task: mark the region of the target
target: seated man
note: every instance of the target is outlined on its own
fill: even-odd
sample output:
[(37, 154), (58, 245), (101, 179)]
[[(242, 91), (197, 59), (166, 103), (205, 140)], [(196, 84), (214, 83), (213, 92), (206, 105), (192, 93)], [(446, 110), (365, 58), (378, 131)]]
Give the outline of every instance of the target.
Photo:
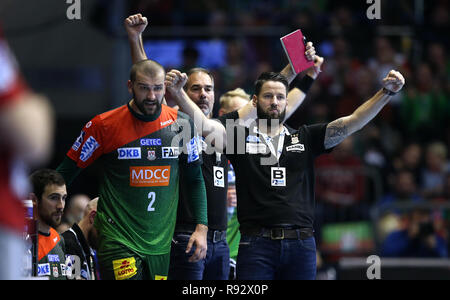
[[(94, 262), (95, 253), (93, 249), (97, 249), (98, 243), (98, 236), (96, 228), (94, 226), (94, 222), (97, 211), (98, 197), (88, 202), (88, 203), (84, 211), (84, 216), (79, 223), (75, 223), (71, 228), (62, 234), (66, 244), (66, 255), (70, 256), (72, 266), (71, 271), (75, 270), (74, 279), (93, 280), (97, 279), (96, 276), (96, 270)], [(71, 274), (67, 274), (70, 279), (72, 279)], [(79, 266), (75, 265), (79, 262)]]
[(54, 280), (62, 280), (66, 279), (65, 251), (64, 240), (55, 229), (61, 222), (63, 212), (67, 195), (65, 182), (62, 176), (54, 170), (46, 169), (36, 171), (32, 174), (30, 180), (32, 185), (33, 191), (30, 195), (34, 205), (37, 209), (38, 247), (38, 265), (37, 276), (47, 276)]

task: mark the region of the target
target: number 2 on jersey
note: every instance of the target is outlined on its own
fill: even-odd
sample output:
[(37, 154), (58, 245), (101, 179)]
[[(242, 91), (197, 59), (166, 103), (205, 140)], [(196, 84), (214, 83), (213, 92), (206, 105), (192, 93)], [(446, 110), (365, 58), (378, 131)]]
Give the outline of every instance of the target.
[(147, 211), (151, 212), (156, 210), (155, 209), (153, 206), (156, 199), (156, 193), (154, 192), (149, 192), (148, 197), (148, 198), (150, 201), (149, 205), (148, 206)]

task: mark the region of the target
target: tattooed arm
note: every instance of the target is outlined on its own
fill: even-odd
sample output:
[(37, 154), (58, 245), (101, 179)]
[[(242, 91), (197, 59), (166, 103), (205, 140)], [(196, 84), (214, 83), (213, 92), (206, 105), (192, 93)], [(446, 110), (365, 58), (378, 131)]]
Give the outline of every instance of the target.
[(347, 137), (360, 129), (373, 119), (390, 100), (392, 92), (396, 93), (401, 90), (405, 82), (404, 78), (399, 72), (391, 71), (383, 80), (383, 89), (379, 91), (370, 99), (356, 109), (354, 113), (349, 116), (340, 118), (328, 124), (325, 135), (324, 144), (325, 148), (328, 149), (335, 147)]

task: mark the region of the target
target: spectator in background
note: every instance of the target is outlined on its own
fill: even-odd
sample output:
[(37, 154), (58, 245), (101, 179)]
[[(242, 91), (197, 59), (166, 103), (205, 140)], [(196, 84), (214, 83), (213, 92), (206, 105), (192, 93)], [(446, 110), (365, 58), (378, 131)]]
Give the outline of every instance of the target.
[(53, 280), (59, 280), (66, 279), (65, 268), (65, 247), (63, 238), (57, 232), (55, 228), (60, 224), (64, 208), (67, 195), (65, 180), (57, 171), (49, 169), (41, 169), (33, 173), (30, 178), (33, 187), (33, 191), (30, 195), (37, 212), (38, 240), (38, 269), (37, 276), (46, 276)]
[(244, 44), (238, 40), (234, 40), (227, 43), (227, 64), (220, 70), (221, 76), (223, 80), (223, 88), (227, 91), (237, 87), (244, 87), (247, 80), (248, 68), (246, 67), (246, 63), (244, 55)]
[(412, 173), (416, 184), (419, 185), (421, 181), (422, 163), (423, 152), (422, 147), (419, 143), (415, 142), (411, 142), (404, 147), (401, 152), (401, 155), (393, 159), (393, 167), (395, 171), (394, 173), (398, 172), (402, 170), (406, 170)]
[(227, 113), (237, 110), (246, 105), (247, 105), (250, 100), (250, 95), (246, 94), (244, 90), (240, 88), (237, 88), (228, 92), (227, 92), (220, 97), (220, 105), (219, 116), (221, 116)]
[(433, 258), (448, 258), (448, 252), (446, 242), (444, 238), (440, 236), (437, 232), (429, 211), (422, 209), (415, 209), (407, 216), (405, 228), (391, 233), (387, 236), (382, 246), (381, 255), (385, 257), (410, 257)]
[(316, 193), (318, 209), (322, 208), (323, 219), (319, 217), (317, 220), (321, 219), (325, 222), (343, 222), (364, 219), (368, 217), (368, 212), (364, 211), (362, 203), (365, 195), (365, 182), (363, 165), (359, 157), (353, 153), (354, 141), (354, 137), (348, 137), (328, 155), (324, 155), (316, 159)]
[(365, 99), (369, 97), (373, 94), (376, 89), (375, 87), (374, 74), (369, 68), (363, 66), (353, 72), (349, 72), (345, 74), (345, 90), (342, 96), (339, 100), (337, 104), (336, 115), (345, 115), (351, 113), (352, 108), (361, 104), (361, 99)]
[(82, 194), (78, 194), (73, 196), (67, 201), (61, 223), (58, 227), (57, 230), (60, 234), (64, 232), (70, 228), (76, 223), (80, 222), (83, 218), (85, 214), (85, 210), (90, 200), (89, 196)]
[(424, 28), (425, 29), (424, 34), (424, 40), (433, 40), (438, 41), (449, 47), (450, 45), (448, 38), (448, 33), (450, 29), (450, 22), (449, 5), (448, 1), (430, 1), (426, 3), (431, 3), (430, 8), (430, 12), (428, 16)]
[(448, 79), (450, 75), (450, 62), (446, 56), (446, 51), (443, 44), (439, 43), (432, 43), (428, 45), (427, 54), (427, 60), (433, 73), (434, 73), (436, 78), (443, 88), (445, 83)]
[(401, 100), (400, 108), (400, 118), (403, 129), (405, 135), (419, 138), (421, 142), (428, 142), (432, 139), (441, 139), (448, 118), (449, 106), (446, 96), (440, 88), (435, 79), (430, 67), (427, 63), (421, 63), (416, 69), (414, 73), (414, 83), (407, 90)]
[(44, 163), (48, 160), (52, 148), (53, 120), (52, 111), (47, 99), (32, 92), (26, 84), (20, 72), (12, 53), (3, 37), (2, 28), (0, 24), (0, 158), (0, 261), (0, 279), (18, 279), (23, 276), (22, 271), (18, 266), (19, 255), (25, 252), (25, 245), (22, 238), (25, 225), (25, 212), (19, 199), (24, 199), (29, 191), (28, 172), (28, 167), (35, 167)]
[(419, 202), (424, 200), (420, 196), (418, 191), (418, 187), (411, 172), (406, 170), (401, 170), (396, 173), (394, 178), (393, 187), (393, 192), (386, 195), (381, 200), (379, 205), (390, 205), (399, 202), (407, 203), (410, 202)]
[(444, 202), (446, 201), (450, 201), (450, 172), (449, 172), (445, 174), (444, 179), (444, 185), (441, 193), (440, 194), (433, 197), (433, 200)]
[[(97, 271), (94, 263), (96, 255), (94, 249), (97, 249), (98, 243), (98, 234), (96, 229), (94, 226), (94, 222), (97, 211), (98, 197), (87, 203), (84, 212), (84, 216), (78, 223), (74, 223), (72, 227), (62, 234), (65, 242), (66, 250), (66, 255), (78, 256), (80, 260), (80, 275), (73, 279), (93, 280), (97, 279), (96, 276)], [(72, 258), (72, 265), (74, 265), (74, 259)]]
[(189, 44), (184, 47), (182, 55), (183, 59), (183, 61), (181, 71), (186, 72), (191, 69), (197, 66), (198, 59), (199, 57), (199, 53), (195, 46)]
[(422, 172), (422, 180), (421, 187), (423, 194), (424, 198), (430, 198), (435, 197), (442, 193), (444, 187), (445, 181), (445, 174), (450, 171), (450, 164), (447, 160), (447, 150), (444, 144), (440, 142), (435, 142), (427, 146), (426, 155), (426, 163), (425, 167)]
[(325, 85), (329, 85), (329, 91), (332, 96), (337, 96), (341, 95), (344, 91), (345, 85), (345, 80), (347, 73), (352, 70), (352, 60), (349, 43), (342, 37), (336, 37), (332, 43), (332, 56), (329, 62), (327, 62), (326, 68), (324, 68)]
[(386, 72), (392, 69), (399, 69), (403, 65), (404, 61), (404, 57), (400, 54), (396, 52), (392, 44), (388, 38), (379, 36), (374, 41), (375, 56), (368, 61), (368, 65), (373, 71), (376, 75), (376, 82), (380, 82)]

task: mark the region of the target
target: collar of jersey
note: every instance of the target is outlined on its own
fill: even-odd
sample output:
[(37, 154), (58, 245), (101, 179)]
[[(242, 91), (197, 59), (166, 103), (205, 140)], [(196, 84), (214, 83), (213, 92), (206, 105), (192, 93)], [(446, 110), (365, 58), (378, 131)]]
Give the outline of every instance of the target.
[(156, 114), (150, 115), (142, 115), (135, 112), (131, 107), (129, 103), (127, 103), (127, 106), (132, 115), (138, 119), (145, 122), (150, 122), (154, 121), (159, 118), (161, 113), (162, 108), (162, 104), (159, 109), (159, 110), (154, 113)]

